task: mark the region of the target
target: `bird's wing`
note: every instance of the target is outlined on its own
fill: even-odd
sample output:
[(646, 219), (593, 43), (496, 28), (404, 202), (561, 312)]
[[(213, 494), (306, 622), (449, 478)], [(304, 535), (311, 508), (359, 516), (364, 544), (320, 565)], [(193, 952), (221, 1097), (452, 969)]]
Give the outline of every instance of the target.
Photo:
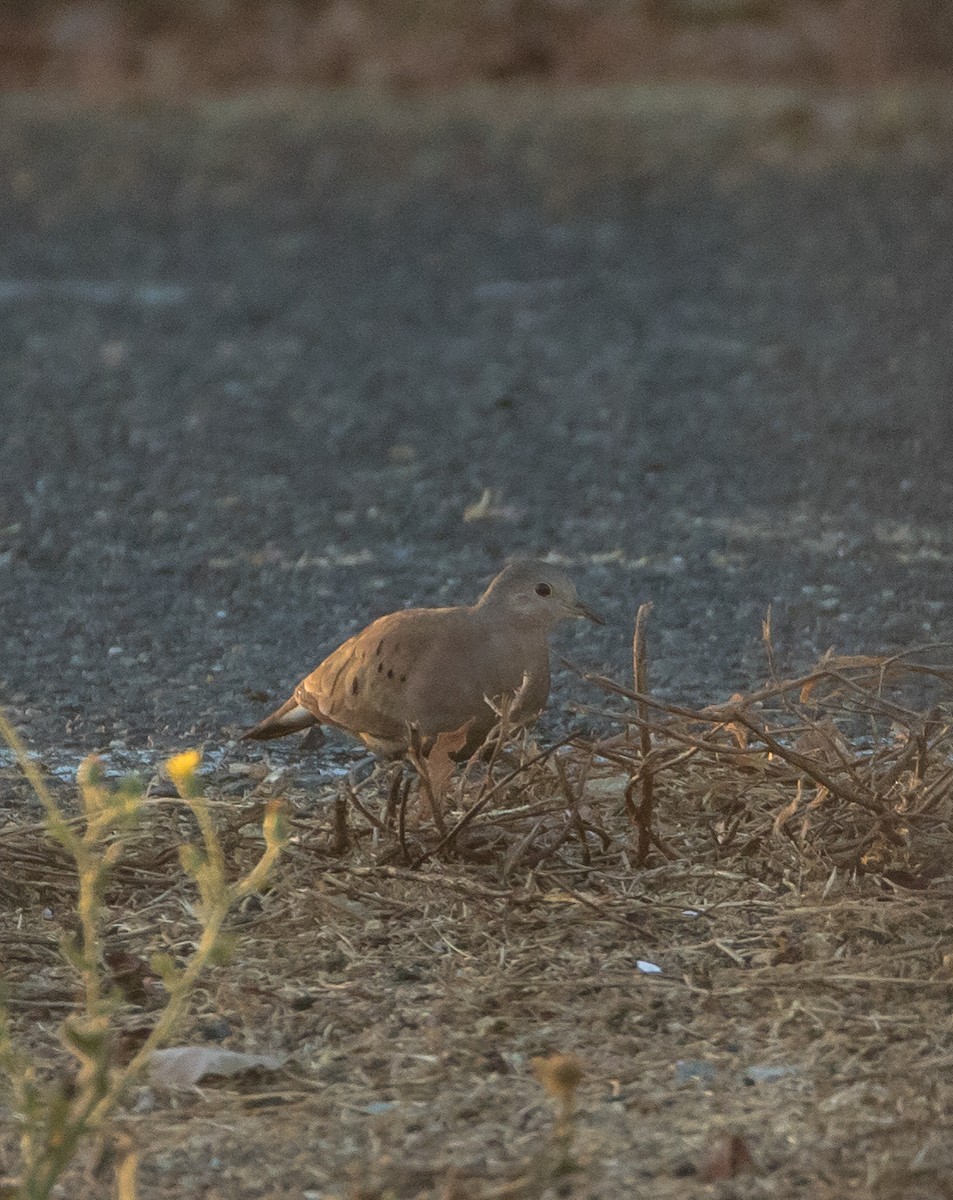
[(425, 738), (456, 729), (473, 719), (472, 736), (481, 741), (497, 719), (485, 699), (519, 691), (525, 672), (530, 676), (519, 716), (527, 720), (535, 717), (545, 704), (549, 687), (548, 650), (544, 636), (535, 636), (528, 642), (514, 636), (510, 629), (488, 627), (467, 608), (409, 609), (382, 617), (333, 652), (295, 689), (295, 701), (323, 720), (367, 741), (406, 745), (408, 727), (414, 724)]
[(355, 735), (382, 741), (406, 741), (408, 724), (417, 722), (420, 718), (408, 693), (408, 681), (436, 632), (438, 636), (441, 622), (434, 619), (438, 614), (454, 610), (410, 609), (382, 617), (340, 646), (300, 683), (294, 695), (298, 701), (321, 718)]

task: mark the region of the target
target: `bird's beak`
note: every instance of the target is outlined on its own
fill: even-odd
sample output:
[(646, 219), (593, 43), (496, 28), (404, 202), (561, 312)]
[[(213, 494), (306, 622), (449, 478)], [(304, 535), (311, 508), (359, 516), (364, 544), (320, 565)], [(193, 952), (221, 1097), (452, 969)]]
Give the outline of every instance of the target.
[(571, 611), (574, 616), (581, 618), (585, 618), (600, 626), (605, 624), (604, 619), (577, 600)]

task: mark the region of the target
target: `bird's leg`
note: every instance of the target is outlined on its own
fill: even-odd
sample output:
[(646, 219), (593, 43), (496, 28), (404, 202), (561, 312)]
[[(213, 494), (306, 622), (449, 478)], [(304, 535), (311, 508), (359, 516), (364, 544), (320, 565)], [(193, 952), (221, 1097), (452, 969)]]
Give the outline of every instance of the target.
[(400, 805), (401, 793), (401, 787), (404, 776), (404, 762), (402, 758), (393, 766), (384, 816), (384, 828), (390, 830), (394, 828), (396, 817)]
[[(405, 863), (410, 864), (411, 860), (406, 841), (406, 818), (407, 806), (412, 784), (412, 778), (406, 778), (403, 782), (403, 786), (399, 788), (399, 797), (397, 817), (397, 828), (398, 838)], [(402, 770), (400, 778), (403, 779), (404, 774)]]
[[(421, 819), (433, 818), (436, 806), (427, 760), (419, 730), (416, 725), (409, 724), (407, 758), (413, 767), (418, 777), (418, 814)], [(406, 794), (401, 816), (405, 816)]]
[(331, 848), (332, 854), (343, 855), (349, 847), (350, 841), (347, 816), (348, 812), (348, 804), (347, 791), (340, 786), (334, 800)]

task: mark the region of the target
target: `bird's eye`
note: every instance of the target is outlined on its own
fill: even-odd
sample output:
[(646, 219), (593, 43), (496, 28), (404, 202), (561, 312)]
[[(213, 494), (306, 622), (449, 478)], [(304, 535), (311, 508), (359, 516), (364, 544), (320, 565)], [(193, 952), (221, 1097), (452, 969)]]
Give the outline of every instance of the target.
[(546, 597), (550, 596), (552, 590), (549, 584), (541, 582), (537, 584), (535, 588), (536, 594), (542, 597)]

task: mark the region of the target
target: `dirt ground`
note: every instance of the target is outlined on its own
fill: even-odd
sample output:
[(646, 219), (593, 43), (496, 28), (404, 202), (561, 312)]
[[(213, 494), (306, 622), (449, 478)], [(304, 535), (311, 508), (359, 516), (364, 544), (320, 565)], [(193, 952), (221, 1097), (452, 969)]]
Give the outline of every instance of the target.
[[(942, 1200), (953, 1194), (953, 1058), (950, 846), (953, 841), (949, 729), (936, 710), (879, 739), (860, 738), (850, 751), (808, 697), (791, 724), (763, 728), (811, 731), (766, 755), (721, 716), (656, 726), (655, 846), (645, 867), (636, 870), (637, 834), (626, 814), (626, 783), (648, 769), (631, 736), (579, 744), (538, 764), (532, 744), (494, 767), (496, 780), (528, 763), (471, 821), (448, 854), (412, 797), (400, 835), (382, 822), (382, 792), (372, 779), (355, 804), (296, 786), (293, 775), (236, 765), (209, 782), (229, 864), (236, 870), (255, 856), (263, 802), (280, 794), (292, 809), (291, 842), (270, 887), (235, 913), (233, 960), (208, 971), (179, 1042), (290, 1056), (281, 1068), (171, 1091), (144, 1084), (130, 1097), (115, 1126), (140, 1151), (142, 1200), (163, 1196), (304, 1198), (723, 1196)], [(1, 945), (16, 1034), (48, 1069), (63, 1062), (55, 1027), (75, 998), (75, 982), (56, 949), (73, 918), (67, 865), (22, 818), (24, 783), (5, 772), (6, 822), (0, 828), (3, 898), (12, 919)], [(128, 1000), (117, 1019), (119, 1049), (149, 1025), (163, 990), (145, 963), (157, 951), (184, 962), (195, 943), (196, 922), (174, 847), (189, 837), (190, 818), (179, 800), (154, 799), (108, 890), (107, 959)], [(572, 1056), (583, 1072), (568, 1125), (555, 1132), (553, 1107), (533, 1070), (549, 1055)], [(83, 1156), (62, 1195), (111, 1196), (108, 1173)], [(447, 824), (486, 792), (477, 766), (447, 806)], [(0, 1152), (13, 1161), (15, 1129), (8, 1120), (0, 1131)], [(786, 697), (816, 688), (811, 680), (787, 687)]]

